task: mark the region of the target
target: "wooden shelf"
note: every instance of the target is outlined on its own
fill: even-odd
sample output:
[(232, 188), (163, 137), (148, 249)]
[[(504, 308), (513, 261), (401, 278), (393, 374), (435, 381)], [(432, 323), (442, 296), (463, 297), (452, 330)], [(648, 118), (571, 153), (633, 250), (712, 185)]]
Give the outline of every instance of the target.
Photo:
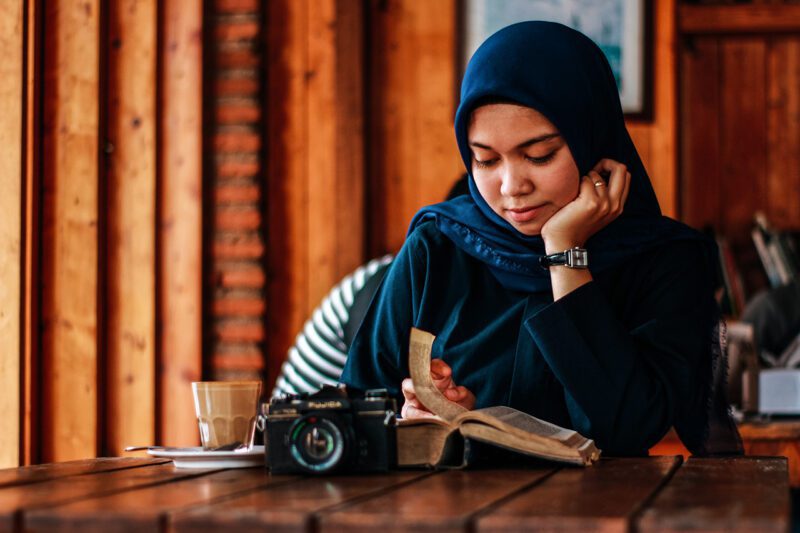
[(800, 31), (800, 4), (789, 5), (785, 4), (771, 5), (681, 5), (678, 9), (678, 29), (681, 34), (747, 33), (791, 32)]

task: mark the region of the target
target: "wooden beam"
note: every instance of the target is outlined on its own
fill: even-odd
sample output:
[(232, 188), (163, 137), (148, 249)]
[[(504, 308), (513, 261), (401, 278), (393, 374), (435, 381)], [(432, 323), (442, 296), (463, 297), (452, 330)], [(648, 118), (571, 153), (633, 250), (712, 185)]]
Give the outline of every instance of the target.
[(23, 241), (24, 245), (22, 335), (24, 368), (22, 379), (23, 397), (22, 420), (22, 451), (21, 462), (27, 465), (41, 462), (41, 438), (40, 409), (42, 396), (40, 374), (41, 367), (40, 336), (41, 327), (40, 304), (41, 275), (39, 265), (41, 238), (40, 230), (41, 176), (41, 86), (40, 81), (42, 50), (41, 42), (42, 18), (41, 0), (30, 0), (25, 2), (25, 49), (24, 140), (24, 190)]
[(290, 345), (312, 311), (336, 283), (364, 261), (365, 229), (363, 43), (362, 32), (364, 16), (362, 3), (345, 0), (291, 1), (269, 2), (267, 21), (269, 94), (267, 105), (268, 193), (269, 269), (268, 302), (281, 302), (273, 306), (268, 304), (268, 383), (274, 379)]
[(303, 310), (306, 318), (335, 284), (363, 262), (364, 224), (364, 169), (362, 24), (363, 16), (361, 3), (344, 0), (318, 0), (309, 4), (307, 29), (308, 75), (306, 84), (308, 164), (306, 174), (308, 182), (308, 207), (297, 214), (308, 217), (306, 242), (309, 248), (309, 298)]
[(47, 3), (45, 13), (43, 162), (44, 166), (42, 278), (43, 292), (42, 298), (43, 404), (43, 460), (60, 461), (96, 456), (97, 448), (97, 337), (98, 217), (98, 126), (100, 5), (98, 0), (87, 0), (79, 4)]
[(308, 207), (308, 161), (309, 153), (306, 111), (306, 94), (308, 7), (306, 0), (276, 0), (267, 3), (266, 33), (267, 45), (267, 58), (266, 65), (268, 82), (266, 103), (268, 156), (266, 164), (268, 254), (267, 307), (267, 383), (274, 381), (287, 350), (305, 319), (308, 306), (309, 252), (306, 240), (308, 233), (308, 218), (300, 215)]
[(189, 445), (199, 441), (190, 383), (201, 379), (202, 363), (202, 149), (202, 0), (167, 0), (161, 4), (163, 42), (160, 78), (161, 96), (159, 175), (160, 189), (158, 283), (158, 312), (161, 329), (158, 348), (159, 366), (159, 443), (171, 445)]
[(755, 33), (796, 32), (800, 31), (800, 5), (792, 4), (771, 4), (765, 3), (749, 5), (680, 5), (678, 9), (679, 25), (679, 31), (683, 34), (724, 33)]
[(21, 356), (21, 304), (22, 226), (23, 182), (22, 178), (23, 160), (23, 120), (22, 105), (24, 93), (24, 76), (23, 63), (25, 47), (23, 29), (24, 1), (12, 0), (0, 4), (0, 55), (4, 58), (0, 65), (0, 189), (3, 193), (0, 197), (0, 211), (3, 215), (0, 219), (0, 354), (0, 411), (3, 415), (0, 419), (0, 468), (17, 467), (20, 461), (20, 423), (21, 401), (20, 378), (23, 367)]
[(109, 3), (108, 120), (109, 153), (107, 159), (107, 249), (106, 302), (107, 330), (106, 433), (105, 453), (119, 456), (126, 445), (155, 442), (155, 279), (156, 97), (156, 2), (152, 0), (116, 0)]
[(370, 186), (369, 239), (369, 254), (373, 256), (400, 249), (413, 214), (422, 206), (443, 200), (451, 187), (465, 170), (458, 153), (453, 134), (453, 121), (456, 104), (456, 36), (457, 0), (434, 0), (423, 2), (413, 2), (397, 0), (371, 0), (369, 4), (369, 25), (370, 106), (368, 132), (368, 169)]

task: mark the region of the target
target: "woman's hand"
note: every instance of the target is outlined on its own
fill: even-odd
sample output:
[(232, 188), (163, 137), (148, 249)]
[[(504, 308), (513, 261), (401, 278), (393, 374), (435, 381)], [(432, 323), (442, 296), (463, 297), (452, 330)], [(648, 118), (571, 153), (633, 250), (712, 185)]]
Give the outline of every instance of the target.
[[(576, 246), (583, 246), (589, 238), (620, 215), (628, 195), (631, 176), (625, 165), (610, 159), (602, 159), (581, 181), (578, 196), (553, 215), (542, 227), (541, 234), (548, 254), (557, 253)], [(608, 183), (603, 179), (603, 175), (608, 175)]]
[[(471, 410), (475, 404), (475, 397), (465, 386), (456, 386), (452, 379), (452, 370), (442, 359), (432, 359), (431, 364), (431, 376), (436, 387), (449, 400)], [(413, 383), (410, 378), (405, 378), (401, 386), (405, 401), (401, 409), (401, 417), (406, 418), (422, 418), (435, 416), (421, 403), (416, 395)]]

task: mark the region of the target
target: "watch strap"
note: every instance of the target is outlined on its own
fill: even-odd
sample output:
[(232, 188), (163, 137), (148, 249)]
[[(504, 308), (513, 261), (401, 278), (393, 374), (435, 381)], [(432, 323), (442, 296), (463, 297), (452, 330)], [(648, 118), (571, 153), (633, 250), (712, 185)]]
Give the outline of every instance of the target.
[(583, 269), (588, 268), (588, 254), (587, 250), (579, 247), (575, 247), (565, 251), (540, 257), (540, 264), (543, 268), (547, 269), (552, 266), (566, 266), (570, 268)]

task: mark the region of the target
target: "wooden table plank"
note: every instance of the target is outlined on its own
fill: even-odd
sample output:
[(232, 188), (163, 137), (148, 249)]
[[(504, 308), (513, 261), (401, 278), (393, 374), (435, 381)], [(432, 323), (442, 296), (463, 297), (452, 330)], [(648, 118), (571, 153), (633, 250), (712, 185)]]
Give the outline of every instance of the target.
[(198, 471), (199, 476), (134, 491), (96, 498), (85, 499), (65, 505), (34, 511), (25, 515), (24, 520), (25, 531), (79, 531), (83, 533), (94, 531), (106, 532), (155, 531), (164, 523), (167, 513), (206, 503), (276, 483), (286, 483), (297, 479), (287, 476), (269, 476), (263, 467), (218, 471), (205, 475)]
[(711, 531), (789, 531), (790, 497), (788, 478), (788, 466), (785, 458), (768, 457), (738, 457), (709, 459), (691, 458), (675, 475), (672, 480), (648, 507), (639, 520), (637, 532), (657, 532), (698, 530)]
[(430, 472), (406, 471), (379, 475), (346, 476), (306, 478), (287, 485), (281, 485), (277, 491), (271, 486), (213, 505), (175, 514), (170, 517), (170, 529), (175, 532), (202, 531), (207, 532), (255, 529), (275, 531), (315, 531), (316, 514), (338, 504), (360, 498), (375, 496), (428, 476)]
[(52, 463), (16, 468), (12, 468), (0, 470), (0, 487), (12, 486), (45, 481), (64, 477), (131, 468), (170, 462), (164, 459), (127, 457), (125, 458), (99, 458), (78, 460), (59, 463)]
[(628, 532), (631, 519), (641, 507), (669, 478), (683, 461), (680, 456), (668, 457), (636, 458), (605, 458), (593, 466), (586, 468), (564, 468), (533, 487), (492, 509), (476, 521), (476, 531), (556, 530), (584, 531), (589, 530)]
[(209, 473), (175, 468), (171, 461), (160, 464), (156, 464), (142, 467), (100, 472), (84, 475), (66, 477), (35, 483), (7, 487), (0, 489), (0, 532), (17, 530), (25, 514), (39, 508), (51, 507), (91, 497), (98, 497), (199, 475)]
[(348, 504), (320, 513), (318, 518), (319, 532), (345, 530), (349, 532), (382, 530), (382, 532), (403, 530), (426, 531), (466, 531), (475, 513), (503, 499), (544, 479), (559, 467), (543, 466), (539, 469), (523, 470), (457, 470), (438, 473), (383, 495), (353, 504)]

